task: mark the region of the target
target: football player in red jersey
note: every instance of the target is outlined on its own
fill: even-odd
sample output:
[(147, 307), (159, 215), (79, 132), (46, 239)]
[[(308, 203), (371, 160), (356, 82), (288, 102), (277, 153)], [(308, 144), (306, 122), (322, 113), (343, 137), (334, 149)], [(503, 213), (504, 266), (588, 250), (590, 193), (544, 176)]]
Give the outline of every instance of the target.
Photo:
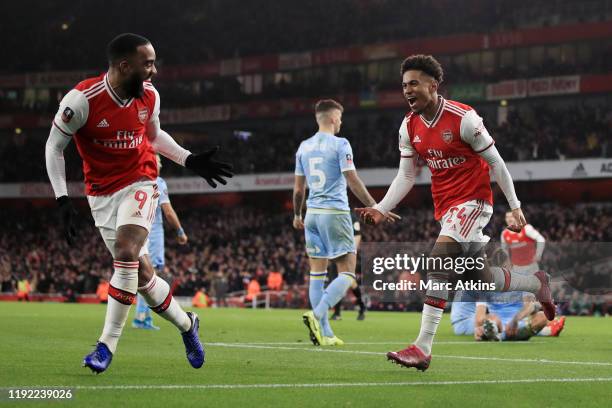
[(138, 291), (152, 309), (177, 327), (181, 333), (189, 362), (195, 368), (201, 367), (205, 360), (204, 350), (198, 336), (199, 318), (191, 312), (186, 313), (172, 296), (168, 284), (156, 275), (148, 256), (146, 243), (158, 202), (156, 152), (193, 171), (205, 179), (214, 188), (218, 183), (226, 184), (225, 178), (232, 177), (230, 164), (215, 160), (216, 148), (201, 154), (194, 154), (178, 145), (159, 125), (160, 97), (150, 80), (156, 73), (154, 48), (147, 38), (131, 33), (118, 35), (109, 44), (107, 50), (109, 69), (102, 75), (82, 81), (63, 98), (52, 125), (46, 147), (46, 160), (47, 170), (61, 213), (65, 235), (70, 246), (75, 244), (76, 233), (73, 223), (76, 212), (68, 196), (63, 151), (73, 138), (83, 162), (87, 198), (95, 223), (114, 259), (114, 273), (110, 282), (106, 316), (103, 331), (94, 350), (84, 358), (83, 364), (98, 373), (105, 371), (110, 364), (130, 308)]
[[(429, 257), (451, 257), (473, 255), (481, 250), (482, 244), (489, 239), (481, 233), (492, 215), (492, 195), (489, 176), (489, 168), (493, 170), (497, 182), (507, 199), (512, 213), (513, 222), (510, 228), (518, 232), (526, 223), (520, 202), (516, 196), (511, 176), (480, 116), (469, 106), (458, 102), (447, 100), (438, 94), (438, 88), (443, 79), (443, 70), (436, 59), (428, 55), (412, 55), (402, 62), (401, 69), (403, 93), (410, 108), (400, 127), (399, 149), (401, 156), (398, 173), (388, 190), (383, 200), (374, 206), (356, 210), (367, 223), (378, 224), (384, 220), (386, 214), (398, 205), (414, 185), (417, 154), (426, 162), (432, 174), (432, 195), (434, 202), (435, 217), (441, 224), (441, 232)], [(449, 271), (427, 271), (429, 281), (433, 282), (433, 289), (427, 290), (419, 336), (413, 344), (401, 351), (388, 353), (387, 357), (398, 364), (423, 370), (429, 367), (433, 340), (448, 298)], [(483, 281), (495, 284), (496, 290), (509, 291), (520, 290), (535, 293), (542, 304), (549, 321), (553, 319), (555, 311), (548, 284), (548, 278), (543, 271), (531, 276), (521, 276), (499, 267), (488, 267), (479, 272)]]
[[(546, 240), (531, 224), (527, 224), (518, 232), (505, 228), (502, 233), (500, 241), (503, 249), (508, 253), (512, 264), (513, 270), (522, 273), (536, 273), (539, 269), (538, 262), (540, 261), (544, 250)], [(507, 226), (511, 226), (513, 222), (512, 212), (507, 212), (505, 218)]]

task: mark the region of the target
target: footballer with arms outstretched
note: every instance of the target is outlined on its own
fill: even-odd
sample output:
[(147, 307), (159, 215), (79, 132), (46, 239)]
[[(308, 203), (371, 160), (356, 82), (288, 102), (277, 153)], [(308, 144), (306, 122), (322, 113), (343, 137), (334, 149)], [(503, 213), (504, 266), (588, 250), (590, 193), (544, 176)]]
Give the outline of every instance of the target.
[(147, 253), (146, 241), (154, 218), (160, 193), (156, 184), (158, 173), (155, 151), (200, 175), (214, 188), (219, 183), (226, 184), (225, 177), (232, 177), (231, 165), (214, 159), (216, 148), (201, 154), (194, 154), (178, 145), (159, 125), (160, 96), (150, 81), (156, 73), (154, 48), (146, 38), (132, 33), (124, 33), (113, 39), (106, 48), (110, 68), (105, 74), (82, 81), (63, 98), (51, 128), (45, 151), (47, 170), (61, 213), (66, 239), (71, 246), (75, 244), (76, 233), (73, 221), (77, 214), (68, 196), (63, 151), (73, 138), (82, 159), (87, 199), (91, 209), (93, 218), (114, 261), (114, 272), (110, 282), (108, 303), (103, 331), (93, 351), (84, 358), (83, 365), (98, 373), (105, 371), (111, 362), (136, 293), (140, 293), (153, 310), (176, 326), (181, 333), (189, 363), (195, 368), (201, 367), (206, 359), (198, 334), (199, 320), (196, 314), (184, 311), (172, 296), (168, 284), (155, 274)]
[[(511, 176), (481, 118), (470, 106), (443, 98), (438, 92), (438, 88), (443, 79), (443, 70), (436, 59), (428, 55), (411, 55), (401, 65), (403, 94), (411, 109), (402, 122), (399, 132), (399, 148), (401, 155), (398, 173), (382, 201), (371, 207), (356, 210), (367, 223), (377, 224), (384, 220), (386, 214), (398, 205), (414, 185), (417, 155), (422, 157), (432, 173), (432, 191), (435, 219), (441, 223), (441, 232), (431, 252), (430, 257), (442, 257), (468, 255), (480, 251), (484, 237), (482, 231), (492, 215), (492, 192), (490, 184), (489, 169), (493, 170), (497, 182), (508, 201), (514, 221), (510, 228), (519, 231), (526, 223), (520, 202), (516, 196)], [(427, 291), (423, 312), (420, 332), (415, 342), (404, 350), (388, 353), (387, 357), (394, 362), (407, 367), (414, 367), (423, 371), (429, 367), (433, 340), (448, 298), (448, 291), (443, 287), (450, 279), (448, 271), (428, 271), (428, 279), (437, 286)], [(521, 276), (499, 267), (485, 267), (481, 272), (483, 281), (495, 284), (497, 290), (516, 290), (534, 292), (540, 301), (549, 320), (553, 320), (555, 311), (550, 292), (547, 275), (542, 271), (530, 276)]]

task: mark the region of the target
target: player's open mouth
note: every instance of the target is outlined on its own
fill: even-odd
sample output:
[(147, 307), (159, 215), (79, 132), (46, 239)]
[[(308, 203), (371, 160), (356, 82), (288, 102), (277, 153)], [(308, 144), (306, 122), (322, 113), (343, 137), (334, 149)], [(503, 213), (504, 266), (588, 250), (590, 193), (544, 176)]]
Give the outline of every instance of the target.
[(415, 104), (417, 100), (417, 98), (413, 96), (409, 96), (411, 97), (406, 97), (407, 100), (411, 108), (414, 107)]

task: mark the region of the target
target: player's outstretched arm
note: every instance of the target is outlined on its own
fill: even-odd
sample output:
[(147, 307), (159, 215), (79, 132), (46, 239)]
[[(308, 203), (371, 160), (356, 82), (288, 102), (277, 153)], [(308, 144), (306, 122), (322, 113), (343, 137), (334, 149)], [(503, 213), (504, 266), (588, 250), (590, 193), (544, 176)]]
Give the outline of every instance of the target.
[(400, 218), (391, 212), (401, 201), (407, 195), (414, 185), (416, 176), (416, 160), (414, 156), (401, 157), (398, 171), (385, 196), (381, 202), (372, 206), (365, 208), (357, 208), (356, 211), (365, 222), (371, 224), (377, 224), (383, 221), (387, 215), (391, 215), (398, 219)]
[(216, 147), (199, 154), (194, 154), (180, 146), (169, 134), (161, 129), (158, 118), (153, 118), (149, 123), (147, 130), (147, 134), (155, 151), (178, 164), (187, 168), (204, 178), (211, 187), (216, 188), (218, 183), (227, 184), (225, 178), (229, 178), (233, 177), (232, 168), (234, 167), (229, 163), (218, 161), (214, 157), (220, 147)]
[(353, 193), (359, 200), (363, 204), (368, 207), (375, 206), (376, 202), (372, 196), (371, 196), (362, 180), (358, 175), (356, 170), (349, 170), (342, 172), (345, 178), (350, 189)]
[(507, 228), (518, 233), (526, 225), (526, 221), (521, 209), (521, 204), (516, 195), (512, 178), (505, 163), (496, 148), (493, 139), (484, 125), (482, 118), (473, 110), (469, 110), (462, 118), (460, 128), (460, 132), (462, 141), (470, 145), (473, 151), (480, 155), (489, 165), (493, 171), (497, 183), (502, 190), (508, 202), (515, 222)]
[(484, 158), (492, 169), (497, 183), (499, 185), (507, 200), (514, 218), (515, 223), (507, 228), (518, 233), (527, 223), (521, 209), (521, 203), (517, 198), (512, 178), (503, 159), (494, 145), (491, 145), (483, 151), (479, 152), (479, 155)]
[(185, 161), (185, 167), (191, 170), (205, 179), (211, 187), (216, 188), (217, 186), (216, 181), (224, 185), (228, 183), (225, 178), (233, 178), (233, 165), (229, 163), (216, 160), (214, 157), (220, 148), (217, 146), (200, 154), (192, 154), (187, 157)]

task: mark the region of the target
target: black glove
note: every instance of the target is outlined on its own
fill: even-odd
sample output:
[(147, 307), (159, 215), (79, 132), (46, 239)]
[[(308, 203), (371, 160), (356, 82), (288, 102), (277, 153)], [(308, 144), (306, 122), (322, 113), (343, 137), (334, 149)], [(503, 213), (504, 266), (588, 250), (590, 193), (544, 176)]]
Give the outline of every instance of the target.
[(213, 159), (213, 157), (220, 148), (217, 146), (200, 154), (192, 154), (188, 156), (185, 162), (185, 167), (191, 170), (204, 178), (211, 187), (216, 188), (217, 186), (215, 180), (224, 185), (228, 183), (224, 178), (229, 178), (233, 177), (233, 173), (231, 171), (233, 168), (232, 164), (218, 161)]
[(72, 203), (72, 202), (68, 196), (62, 196), (56, 199), (58, 203), (61, 215), (61, 221), (63, 224), (64, 230), (64, 234), (67, 242), (70, 246), (74, 246), (76, 235), (76, 228), (74, 224), (74, 219), (78, 214)]

